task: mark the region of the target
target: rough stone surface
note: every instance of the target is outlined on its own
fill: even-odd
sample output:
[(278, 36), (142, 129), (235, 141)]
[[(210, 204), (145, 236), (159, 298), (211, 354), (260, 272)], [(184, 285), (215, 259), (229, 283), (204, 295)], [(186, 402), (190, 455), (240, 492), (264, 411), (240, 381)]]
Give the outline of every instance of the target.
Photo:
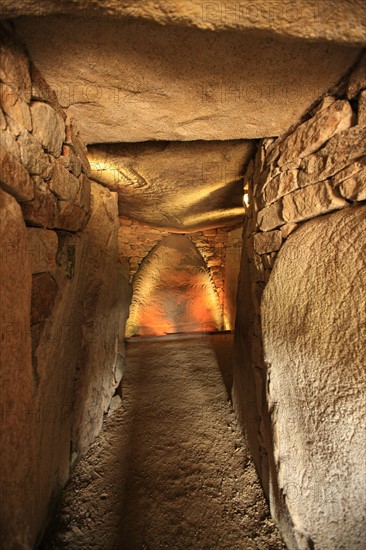
[(126, 269), (119, 262), (118, 237), (118, 218), (117, 195), (97, 184), (92, 183), (92, 215), (83, 232), (84, 248), (82, 271), (82, 287), (83, 293), (80, 297), (82, 332), (82, 347), (75, 388), (76, 403), (74, 411), (73, 450), (76, 454), (84, 453), (101, 429), (103, 416), (107, 411), (115, 390), (121, 380), (124, 367), (124, 331), (131, 295)]
[(362, 93), (361, 91), (358, 101), (358, 124), (361, 126), (366, 126), (366, 91), (365, 89)]
[(18, 142), (20, 150), (20, 160), (31, 175), (40, 175), (46, 179), (50, 177), (52, 172), (52, 166), (40, 143), (28, 132), (22, 132), (18, 138)]
[(46, 272), (47, 273), (38, 273), (33, 275), (32, 282), (31, 318), (31, 324), (42, 322), (51, 315), (54, 305), (58, 289), (56, 282), (50, 273)]
[(29, 103), (31, 98), (31, 81), (29, 69), (29, 58), (24, 48), (14, 36), (12, 32), (1, 24), (0, 31), (0, 80), (5, 84), (11, 87), (25, 102)]
[(169, 10), (164, 0), (141, 0), (125, 3), (98, 0), (91, 5), (80, 0), (74, 1), (72, 5), (45, 0), (41, 4), (35, 0), (28, 0), (26, 4), (15, 4), (10, 0), (3, 0), (2, 12), (5, 17), (17, 17), (21, 15), (46, 15), (61, 14), (91, 16), (111, 15), (117, 18), (140, 19), (152, 21), (162, 24), (173, 24), (179, 26), (197, 27), (208, 30), (224, 30), (230, 28), (245, 30), (261, 30), (280, 35), (298, 37), (313, 40), (319, 39), (361, 45), (365, 45), (364, 25), (365, 9), (361, 0), (341, 0), (334, 4), (315, 4), (310, 0), (305, 0), (300, 4), (254, 4), (249, 0), (245, 0), (236, 4), (203, 3), (199, 0), (178, 0), (169, 3)]
[(55, 227), (69, 231), (80, 231), (84, 226), (87, 219), (88, 214), (87, 210), (71, 202), (67, 202), (59, 200), (57, 203), (57, 214), (55, 223)]
[(338, 188), (342, 196), (346, 199), (355, 201), (359, 201), (366, 200), (366, 169), (364, 166), (361, 170), (351, 177), (341, 182)]
[(281, 201), (277, 201), (271, 205), (264, 208), (258, 214), (258, 226), (262, 231), (266, 231), (274, 229), (284, 224), (284, 219), (282, 215), (282, 205)]
[(6, 191), (14, 196), (19, 201), (25, 201), (32, 200), (34, 196), (34, 184), (26, 169), (22, 165), (11, 153), (7, 152), (5, 148), (0, 147), (0, 186)]
[(33, 200), (22, 203), (22, 208), (24, 219), (29, 225), (46, 228), (53, 228), (57, 227), (57, 218), (58, 216), (57, 201), (53, 194), (46, 190), (41, 190), (36, 187)]
[(289, 222), (291, 223), (287, 223), (280, 228), (282, 235), (283, 239), (286, 239), (298, 226), (298, 224), (297, 223)]
[(354, 99), (361, 90), (366, 88), (366, 54), (364, 54), (359, 62), (353, 71), (348, 82), (347, 95), (349, 99)]
[(65, 139), (65, 126), (64, 121), (60, 114), (55, 111), (51, 106), (45, 103), (36, 101), (31, 104), (31, 112), (33, 128), (33, 135), (43, 146), (47, 151), (56, 157), (59, 157), (61, 153), (63, 143)]
[(34, 406), (33, 402), (35, 386), (33, 376), (31, 357), (30, 320), (31, 288), (31, 267), (29, 257), (23, 253), (26, 248), (26, 231), (20, 207), (14, 198), (0, 189), (0, 234), (1, 250), (0, 273), (1, 346), (0, 363), (0, 402), (1, 414), (0, 437), (0, 473), (2, 496), (0, 500), (0, 518), (1, 544), (3, 548), (32, 548), (32, 531), (35, 526), (35, 510), (36, 490), (39, 485), (36, 475), (35, 428)]
[(280, 146), (280, 154), (276, 161), (279, 167), (295, 159), (306, 157), (310, 154), (316, 152), (323, 145), (334, 135), (350, 128), (354, 117), (352, 109), (348, 101), (344, 100), (339, 100), (326, 109), (315, 115), (314, 117), (300, 125)]
[(56, 269), (56, 256), (58, 248), (58, 238), (56, 232), (43, 229), (27, 227), (27, 240), (26, 251), (31, 260), (32, 274), (53, 271)]
[[(263, 298), (262, 307), (262, 319), (265, 359), (268, 366), (267, 387), (274, 442), (274, 469), (271, 476), (278, 481), (279, 493), (272, 495), (271, 511), (282, 527), (286, 542), (290, 548), (361, 549), (365, 547), (366, 541), (364, 528), (366, 503), (364, 489), (366, 480), (364, 435), (366, 412), (364, 396), (366, 381), (364, 365), (364, 351), (366, 343), (366, 300), (364, 274), (365, 266), (366, 206), (343, 211), (311, 221), (300, 228), (286, 242), (280, 252)], [(283, 517), (286, 507), (293, 525)]]
[(253, 152), (253, 143), (244, 141), (204, 142), (182, 143), (156, 143), (97, 146), (89, 148), (89, 157), (92, 169), (91, 176), (119, 194), (119, 213), (157, 227), (179, 230), (183, 232), (238, 223), (244, 216), (242, 175), (244, 168)]
[(16, 122), (30, 132), (32, 129), (32, 124), (29, 106), (10, 86), (0, 83), (0, 103), (2, 110)]
[(79, 190), (80, 183), (77, 178), (73, 175), (65, 168), (57, 160), (52, 161), (53, 166), (53, 170), (52, 175), (49, 182), (49, 187), (51, 191), (55, 194), (58, 199), (66, 201), (73, 202), (75, 199)]
[(317, 184), (308, 186), (284, 197), (283, 202), (283, 217), (288, 222), (298, 222), (323, 214), (327, 212), (345, 207), (347, 204), (345, 200), (336, 194), (328, 182), (321, 182)]
[[(85, 143), (134, 142), (153, 140), (201, 140), (248, 139), (279, 135), (299, 119), (304, 110), (339, 80), (359, 55), (359, 50), (332, 43), (295, 40), (255, 31), (243, 33), (228, 29), (218, 33), (175, 25), (162, 26), (148, 21), (101, 19), (66, 17), (17, 19), (16, 26), (29, 50), (32, 59), (56, 93), (68, 115), (76, 119)], [(57, 29), (49, 41), (49, 28)], [(328, 32), (334, 27), (327, 20)]]
[(282, 244), (282, 235), (281, 231), (272, 231), (261, 233), (257, 233), (254, 237), (254, 249), (257, 254), (265, 254), (273, 252), (279, 250)]

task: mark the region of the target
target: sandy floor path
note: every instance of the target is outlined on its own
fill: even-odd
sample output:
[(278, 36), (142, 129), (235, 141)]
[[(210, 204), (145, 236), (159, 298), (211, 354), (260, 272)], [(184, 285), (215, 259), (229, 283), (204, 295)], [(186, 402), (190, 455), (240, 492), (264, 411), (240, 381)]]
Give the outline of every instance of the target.
[(153, 550), (163, 548), (174, 550), (184, 549), (243, 550), (285, 548), (269, 514), (253, 465), (237, 424), (227, 394), (230, 384), (231, 336), (218, 335), (131, 343), (127, 345), (127, 365), (123, 383), (123, 406), (105, 420), (103, 431), (83, 460), (78, 464), (66, 489), (53, 527), (44, 544), (43, 549), (102, 550), (144, 549)]

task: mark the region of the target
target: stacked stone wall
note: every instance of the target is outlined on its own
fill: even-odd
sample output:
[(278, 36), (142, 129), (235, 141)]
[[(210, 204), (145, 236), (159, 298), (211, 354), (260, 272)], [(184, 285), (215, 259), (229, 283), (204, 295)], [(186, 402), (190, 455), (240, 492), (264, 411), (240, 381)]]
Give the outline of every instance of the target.
[[(260, 142), (255, 158), (251, 161), (245, 176), (249, 189), (250, 206), (244, 230), (241, 272), (239, 284), (233, 396), (236, 411), (244, 427), (265, 490), (272, 503), (272, 513), (281, 525), (290, 548), (312, 548), (311, 536), (306, 544), (299, 542), (304, 533), (296, 533), (286, 505), (286, 496), (277, 484), (284, 461), (278, 455), (278, 427), (275, 420), (277, 403), (271, 403), (270, 385), (271, 349), (275, 348), (268, 335), (275, 329), (269, 324), (271, 315), (267, 312), (277, 308), (279, 318), (281, 310), (286, 310), (286, 304), (269, 304), (268, 299), (263, 304), (263, 298), (267, 285), (271, 286), (273, 297), (272, 271), (280, 268), (279, 260), (283, 248), (287, 250), (298, 231), (304, 230), (311, 222), (316, 232), (315, 219), (332, 218), (341, 210), (356, 216), (366, 199), (366, 138), (365, 115), (366, 62), (364, 56), (348, 76), (306, 112), (300, 121), (277, 139), (265, 139)], [(311, 254), (305, 244), (298, 246), (297, 257), (299, 268)], [(313, 264), (321, 266), (328, 256), (326, 248), (321, 257), (314, 247)], [(304, 324), (298, 330), (298, 339), (303, 338), (310, 329)], [(293, 326), (297, 326), (297, 309), (291, 311)], [(299, 364), (299, 357), (295, 355), (292, 359), (294, 370)], [(366, 245), (358, 241), (351, 246), (358, 250)], [(292, 280), (280, 283), (291, 288)], [(277, 341), (280, 350), (287, 345)], [(339, 259), (339, 270), (345, 264)], [(263, 310), (268, 316), (263, 320)], [(330, 264), (330, 270), (338, 269)]]
[(103, 418), (122, 376), (124, 361), (123, 335), (130, 297), (127, 268), (121, 265), (118, 250), (118, 212), (117, 195), (89, 180), (89, 166), (84, 145), (74, 120), (67, 120), (55, 94), (32, 64), (27, 53), (14, 34), (11, 23), (0, 26), (0, 231), (1, 235), (0, 302), (1, 315), (0, 396), (1, 425), (0, 430), (0, 519), (1, 543), (3, 548), (33, 548), (43, 531), (52, 508), (69, 476), (71, 465), (89, 446), (100, 429)]

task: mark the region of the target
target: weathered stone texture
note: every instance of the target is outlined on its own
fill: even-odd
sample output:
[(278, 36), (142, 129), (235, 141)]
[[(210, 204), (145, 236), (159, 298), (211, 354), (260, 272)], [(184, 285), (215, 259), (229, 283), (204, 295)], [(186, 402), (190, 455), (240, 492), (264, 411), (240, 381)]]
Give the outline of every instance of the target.
[(263, 231), (267, 231), (272, 230), (284, 224), (285, 222), (282, 215), (282, 205), (281, 201), (277, 201), (271, 205), (266, 207), (258, 213), (257, 221), (259, 229)]
[(91, 177), (119, 194), (119, 210), (121, 214), (165, 230), (177, 230), (184, 233), (240, 223), (244, 217), (242, 170), (253, 153), (253, 143), (249, 141), (172, 142), (102, 145), (89, 147), (89, 157), (92, 168)]
[(354, 201), (361, 201), (366, 200), (366, 170), (365, 165), (363, 168), (351, 177), (342, 181), (338, 188), (342, 196), (346, 199)]
[(32, 324), (41, 322), (48, 318), (51, 314), (54, 306), (58, 288), (56, 282), (50, 273), (46, 272), (47, 273), (38, 273), (33, 276), (32, 281), (31, 319)]
[(347, 95), (349, 99), (354, 99), (361, 90), (366, 88), (366, 54), (363, 54), (362, 58), (353, 71), (350, 77), (348, 82)]
[(56, 228), (56, 221), (58, 213), (57, 206), (57, 199), (46, 189), (40, 189), (36, 187), (33, 200), (23, 203), (22, 204), (23, 215), (25, 220), (29, 225), (46, 228)]
[(32, 200), (34, 196), (34, 184), (28, 172), (16, 158), (4, 148), (0, 146), (0, 186), (6, 191), (14, 196), (19, 201), (25, 201)]
[(26, 248), (26, 230), (20, 207), (14, 198), (0, 189), (0, 236), (1, 250), (0, 273), (1, 346), (0, 363), (0, 406), (1, 410), (0, 443), (0, 476), (2, 492), (0, 502), (0, 518), (1, 544), (3, 548), (32, 548), (35, 523), (36, 490), (39, 485), (36, 472), (34, 397), (35, 386), (33, 376), (31, 356), (30, 321), (31, 289), (32, 276), (30, 260), (24, 252)]
[(366, 207), (358, 207), (313, 220), (297, 230), (281, 249), (262, 300), (262, 323), (265, 357), (268, 368), (268, 396), (274, 441), (274, 464), (271, 478), (278, 481), (279, 492), (272, 494), (271, 512), (279, 523), (286, 507), (293, 521), (293, 527), (287, 526), (284, 533), (289, 548), (320, 548), (327, 550), (338, 548), (362, 548), (365, 542), (362, 518), (366, 503), (364, 488), (366, 479), (364, 435), (366, 412), (364, 396), (366, 381), (364, 365), (364, 351), (366, 343), (366, 300), (364, 274), (365, 264)]
[[(123, 20), (63, 17), (40, 18), (19, 18), (15, 24), (29, 50), (33, 60), (46, 79), (58, 93), (58, 98), (68, 115), (78, 121), (82, 138), (88, 143), (138, 142), (156, 140), (180, 141), (209, 140), (249, 139), (280, 135), (299, 119), (304, 110), (339, 80), (357, 58), (360, 50), (356, 48), (351, 49), (332, 42), (289, 40), (288, 35), (289, 25), (286, 21), (286, 38), (273, 35), (264, 40), (261, 32), (240, 33), (225, 25), (226, 31), (215, 33), (174, 23), (163, 28), (149, 21), (140, 19), (138, 26), (131, 18)], [(50, 42), (45, 39), (52, 27), (57, 28)], [(334, 24), (328, 21), (327, 33), (333, 33)], [(225, 10), (228, 3), (216, 4), (217, 8)], [(199, 1), (198, 10), (202, 12), (206, 4)], [(75, 57), (75, 36), (77, 40), (77, 61)], [(271, 15), (267, 13), (267, 21), (272, 20)], [(57, 64), (53, 58), (57, 50)], [(267, 4), (261, 4), (259, 13)], [(234, 3), (236, 9), (242, 3)], [(118, 75), (124, 75), (122, 82)]]
[(336, 194), (328, 182), (320, 182), (320, 183), (306, 187), (291, 194), (283, 198), (283, 216), (286, 222), (298, 222), (338, 209), (345, 207), (347, 204), (345, 200), (338, 196)]
[(56, 256), (58, 248), (58, 238), (56, 232), (43, 229), (27, 227), (27, 239), (26, 252), (31, 259), (32, 273), (53, 272), (56, 268)]
[[(255, 160), (244, 177), (249, 186), (250, 205), (244, 235), (244, 251), (239, 280), (237, 327), (234, 368), (233, 403), (242, 424), (274, 516), (289, 548), (294, 550), (316, 548), (363, 548), (364, 543), (357, 516), (365, 505), (359, 489), (366, 475), (359, 459), (361, 450), (359, 425), (363, 414), (357, 408), (361, 398), (360, 384), (366, 385), (360, 366), (365, 335), (362, 253), (365, 248), (365, 207), (357, 209), (357, 203), (366, 199), (365, 180), (366, 131), (361, 122), (363, 96), (360, 71), (356, 68), (349, 82), (354, 110), (358, 104), (358, 117), (352, 115), (349, 102), (344, 99), (347, 82), (338, 87), (337, 102), (331, 94), (319, 102), (312, 111), (304, 114), (304, 123), (296, 125), (278, 139), (260, 142)], [(353, 375), (344, 378), (344, 363)], [(354, 470), (356, 483), (347, 483)], [(267, 356), (263, 356), (262, 335), (265, 342)], [(352, 433), (352, 442), (347, 438), (346, 433)], [(347, 525), (347, 530), (333, 526)]]
[(316, 114), (314, 117), (300, 125), (280, 146), (280, 155), (275, 161), (280, 167), (295, 159), (306, 157), (310, 154), (316, 152), (323, 145), (334, 135), (343, 131), (351, 127), (354, 116), (350, 104), (345, 100), (341, 100), (334, 103), (329, 107)]
[(1, 25), (0, 32), (0, 78), (3, 83), (11, 87), (25, 102), (29, 103), (31, 98), (31, 87), (32, 87), (29, 69), (29, 59), (24, 48), (14, 36), (14, 34)]
[(127, 270), (119, 263), (118, 236), (118, 218), (117, 195), (97, 184), (92, 182), (92, 215), (83, 233), (84, 244), (83, 263), (81, 268), (83, 296), (81, 300), (82, 345), (80, 362), (77, 373), (76, 390), (76, 403), (74, 412), (73, 445), (74, 452), (79, 453), (85, 452), (102, 427), (103, 415), (107, 410), (115, 390), (122, 377), (124, 365), (124, 328), (128, 314), (130, 299), (130, 290)]
[(0, 104), (3, 111), (5, 113), (13, 119), (17, 123), (22, 126), (29, 131), (33, 130), (32, 129), (32, 123), (29, 106), (10, 86), (0, 83)]
[(280, 249), (282, 242), (282, 236), (281, 231), (273, 231), (261, 233), (257, 233), (254, 237), (254, 249), (257, 254), (265, 254), (269, 253), (274, 252)]
[(33, 135), (43, 146), (48, 152), (56, 157), (59, 157), (61, 153), (63, 143), (65, 139), (65, 124), (63, 118), (49, 105), (45, 103), (36, 101), (31, 104), (31, 112), (33, 128)]
[(366, 126), (366, 91), (365, 89), (362, 93), (361, 91), (358, 101), (358, 124), (361, 126)]
[(18, 137), (18, 141), (20, 152), (20, 159), (22, 163), (31, 175), (40, 175), (46, 179), (50, 177), (52, 172), (52, 165), (50, 162), (49, 157), (45, 153), (40, 143), (28, 132), (24, 132)]

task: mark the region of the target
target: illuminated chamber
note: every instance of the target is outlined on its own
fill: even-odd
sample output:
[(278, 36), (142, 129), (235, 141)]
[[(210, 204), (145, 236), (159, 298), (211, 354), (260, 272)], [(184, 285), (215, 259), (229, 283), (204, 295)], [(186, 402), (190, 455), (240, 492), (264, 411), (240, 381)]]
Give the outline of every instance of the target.
[(218, 331), (222, 329), (222, 314), (218, 296), (204, 260), (196, 248), (186, 236), (180, 235), (171, 235), (163, 239), (146, 257), (134, 279), (133, 286), (133, 296), (126, 328), (126, 337), (161, 335), (176, 333), (203, 332)]

